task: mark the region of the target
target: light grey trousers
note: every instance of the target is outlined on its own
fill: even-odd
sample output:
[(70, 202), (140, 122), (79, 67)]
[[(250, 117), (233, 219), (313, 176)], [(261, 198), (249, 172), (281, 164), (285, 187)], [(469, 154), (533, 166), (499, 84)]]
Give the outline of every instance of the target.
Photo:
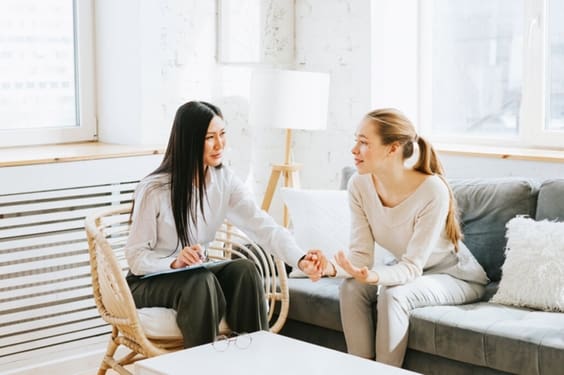
[[(340, 311), (348, 352), (358, 356), (379, 361), (394, 366), (401, 367), (407, 347), (409, 316), (411, 310), (420, 307), (435, 305), (444, 305), (463, 304), (478, 300), (483, 296), (485, 288), (481, 285), (464, 281), (445, 274), (431, 274), (422, 276), (406, 284), (387, 287), (360, 283), (353, 279), (345, 279), (340, 288)], [(377, 302), (377, 318), (375, 323), (372, 305)]]

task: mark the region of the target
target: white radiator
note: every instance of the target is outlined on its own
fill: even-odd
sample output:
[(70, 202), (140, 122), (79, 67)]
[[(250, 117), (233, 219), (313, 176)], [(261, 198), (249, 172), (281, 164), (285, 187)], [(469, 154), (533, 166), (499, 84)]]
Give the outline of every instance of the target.
[[(28, 353), (31, 358), (34, 351), (75, 342), (79, 345), (94, 337), (107, 334), (111, 329), (99, 316), (92, 295), (88, 248), (84, 228), (84, 218), (91, 211), (104, 206), (131, 202), (133, 191), (139, 179), (153, 169), (159, 159), (129, 158), (122, 159), (69, 163), (61, 170), (59, 165), (20, 168), (20, 173), (10, 168), (0, 168), (0, 273), (0, 365), (9, 362), (11, 358), (20, 358)], [(5, 184), (14, 172), (21, 179), (19, 193), (16, 182), (8, 194)], [(41, 173), (48, 179), (41, 183)], [(42, 172), (33, 174), (34, 169)], [(50, 189), (40, 189), (44, 185)], [(102, 183), (92, 184), (96, 180)], [(97, 179), (92, 174), (99, 174)]]

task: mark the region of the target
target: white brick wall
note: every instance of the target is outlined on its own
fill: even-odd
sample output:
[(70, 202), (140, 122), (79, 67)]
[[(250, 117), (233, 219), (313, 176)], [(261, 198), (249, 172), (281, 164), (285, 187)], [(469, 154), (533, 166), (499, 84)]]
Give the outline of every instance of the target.
[[(377, 54), (371, 54), (371, 16), (374, 4), (369, 0), (260, 0), (264, 10), (275, 9), (271, 5), (282, 7), (285, 14), (294, 13), (294, 28), (280, 27), (275, 23), (266, 28), (264, 45), (269, 49), (261, 64), (218, 64), (216, 60), (216, 1), (184, 0), (149, 0), (141, 2), (134, 0), (100, 0), (96, 2), (98, 97), (100, 140), (111, 142), (144, 143), (166, 142), (176, 107), (185, 101), (195, 99), (212, 101), (222, 108), (228, 123), (230, 150), (227, 154), (227, 161), (244, 180), (248, 175), (250, 184), (260, 203), (270, 172), (270, 164), (283, 162), (284, 132), (278, 129), (256, 129), (248, 126), (249, 88), (251, 73), (255, 67), (274, 67), (331, 73), (330, 106), (327, 130), (314, 132), (293, 131), (294, 160), (304, 164), (301, 176), (302, 188), (338, 188), (341, 167), (352, 164), (350, 152), (357, 123), (365, 113), (372, 109), (371, 92), (371, 63), (379, 61)], [(478, 163), (472, 158), (450, 157), (445, 160), (448, 173), (457, 177), (469, 171), (468, 165), (481, 165), (480, 169), (468, 176), (473, 177), (477, 174), (492, 175), (555, 176), (562, 175), (562, 164), (507, 161), (479, 158)], [(280, 202), (276, 195), (271, 212), (279, 220)], [(294, 43), (279, 42), (293, 39)]]
[(302, 175), (302, 186), (312, 188), (338, 188), (341, 168), (346, 165), (351, 165), (351, 157), (350, 150), (353, 144), (354, 132), (363, 114), (370, 109), (370, 0), (331, 1), (319, 0), (296, 0), (296, 69), (327, 72), (331, 75), (329, 112), (327, 130), (320, 132), (297, 132), (294, 144), (296, 160), (305, 163)]
[[(217, 64), (216, 59), (216, 1), (176, 0), (145, 1), (123, 0), (121, 7), (111, 0), (101, 0), (96, 3), (97, 17), (97, 57), (99, 89), (98, 95), (100, 136), (101, 141), (128, 143), (145, 143), (166, 142), (176, 107), (185, 101), (195, 99), (212, 101), (222, 108), (228, 123), (230, 150), (227, 155), (227, 161), (243, 179), (250, 175), (251, 186), (260, 202), (270, 173), (270, 164), (283, 162), (284, 131), (275, 129), (255, 129), (248, 126), (248, 99), (249, 81), (254, 64)], [(350, 148), (356, 123), (369, 106), (370, 87), (369, 82), (370, 0), (297, 0), (293, 1), (263, 0), (264, 9), (269, 9), (272, 2), (284, 7), (286, 12), (295, 12), (295, 31), (273, 27), (265, 32), (266, 46), (277, 46), (278, 51), (266, 57), (263, 66), (327, 72), (331, 74), (330, 110), (327, 130), (323, 132), (294, 131), (295, 161), (305, 164), (301, 176), (302, 186), (308, 188), (338, 188), (340, 168), (350, 163)], [(119, 26), (128, 26), (130, 32), (121, 36), (113, 32)], [(276, 195), (272, 210), (276, 217), (281, 206)], [(288, 35), (279, 35), (281, 30), (293, 38), (296, 44), (276, 42), (287, 39)], [(293, 64), (288, 64), (288, 54), (295, 56)]]

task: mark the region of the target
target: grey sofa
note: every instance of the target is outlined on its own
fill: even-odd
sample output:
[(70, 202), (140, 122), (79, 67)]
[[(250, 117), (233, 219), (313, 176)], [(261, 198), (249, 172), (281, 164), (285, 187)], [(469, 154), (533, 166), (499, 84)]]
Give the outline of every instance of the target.
[[(488, 302), (495, 292), (501, 276), (501, 267), (504, 261), (505, 235), (505, 223), (517, 215), (528, 215), (539, 220), (544, 219), (564, 221), (564, 179), (538, 182), (517, 178), (457, 180), (451, 182), (459, 206), (466, 244), (486, 271), (491, 281), (486, 294), (481, 302), (459, 306), (439, 306), (420, 308), (413, 311), (410, 318), (409, 342), (404, 367), (425, 374), (564, 374), (564, 313), (540, 312), (525, 308), (509, 307)], [(288, 319), (281, 333), (288, 336), (342, 351), (346, 351), (339, 310), (338, 291), (340, 279), (323, 279), (314, 284), (305, 279), (290, 279), (290, 307)], [(348, 169), (344, 172), (343, 187), (350, 176), (352, 170)]]

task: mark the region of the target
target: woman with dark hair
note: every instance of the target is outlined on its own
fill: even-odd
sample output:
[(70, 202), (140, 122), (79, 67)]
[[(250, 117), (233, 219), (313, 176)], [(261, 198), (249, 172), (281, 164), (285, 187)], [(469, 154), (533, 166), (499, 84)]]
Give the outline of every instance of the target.
[(244, 185), (222, 162), (226, 132), (222, 114), (219, 108), (209, 103), (191, 100), (177, 110), (166, 151), (161, 165), (141, 181), (135, 191), (131, 230), (125, 250), (130, 270), (127, 280), (137, 307), (167, 307), (177, 310), (177, 323), (183, 335), (185, 348), (211, 342), (217, 336), (219, 322), (224, 316), (230, 328), (240, 332), (250, 332), (269, 328), (262, 282), (253, 262), (243, 259), (192, 269), (188, 272), (167, 273), (147, 278), (140, 277), (147, 274), (201, 264), (204, 258), (204, 249), (212, 240), (226, 218), (260, 245), (292, 266), (299, 266), (313, 281), (320, 277), (320, 253), (311, 251), (306, 255), (297, 245), (290, 233), (259, 208)]
[[(352, 152), (358, 173), (352, 176), (348, 186), (351, 215), (351, 239), (348, 255), (340, 251), (333, 263), (327, 263), (324, 273), (331, 276), (349, 276), (340, 287), (340, 310), (348, 351), (353, 354), (397, 366), (402, 365), (407, 345), (409, 314), (412, 309), (432, 305), (469, 303), (482, 297), (487, 279), (485, 272), (462, 242), (462, 232), (457, 218), (456, 203), (452, 191), (444, 177), (443, 168), (431, 144), (417, 134), (413, 125), (402, 113), (394, 109), (383, 109), (369, 112), (357, 128), (356, 139)], [(391, 263), (374, 265), (375, 242), (396, 257)], [(418, 147), (419, 157), (413, 166), (406, 166), (406, 162)], [(372, 310), (374, 302), (377, 308), (376, 321)]]

